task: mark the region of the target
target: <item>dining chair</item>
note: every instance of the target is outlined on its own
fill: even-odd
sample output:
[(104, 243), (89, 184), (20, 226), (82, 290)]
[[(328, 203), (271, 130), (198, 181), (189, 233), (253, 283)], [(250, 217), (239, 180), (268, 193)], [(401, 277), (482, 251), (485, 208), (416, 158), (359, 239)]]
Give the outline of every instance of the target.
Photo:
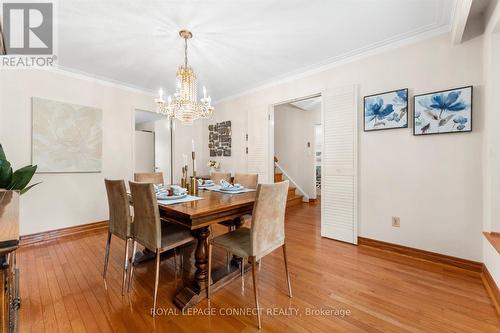
[(246, 173), (235, 173), (234, 180), (234, 184), (239, 184), (249, 189), (255, 189), (257, 188), (258, 180), (258, 174)]
[(132, 282), (134, 261), (138, 243), (156, 254), (156, 267), (152, 315), (155, 316), (156, 311), (157, 295), (159, 278), (160, 254), (173, 249), (174, 251), (174, 266), (177, 273), (176, 254), (176, 248), (193, 241), (194, 239), (189, 229), (180, 225), (161, 221), (156, 197), (152, 183), (129, 182), (134, 208), (134, 223), (133, 244), (131, 270), (130, 268), (128, 291)]
[(163, 173), (161, 172), (155, 172), (151, 173), (134, 173), (134, 181), (136, 182), (140, 182), (156, 184), (164, 184), (164, 180)]
[(290, 278), (287, 261), (284, 224), (287, 195), (289, 185), (289, 181), (287, 180), (282, 182), (273, 184), (258, 184), (257, 191), (252, 216), (252, 221), (251, 228), (240, 228), (225, 234), (215, 237), (209, 241), (208, 256), (208, 265), (209, 279), (207, 297), (211, 299), (211, 288), (212, 250), (213, 246), (221, 247), (242, 258), (241, 265), (241, 271), (243, 276), (245, 258), (248, 258), (252, 268), (253, 290), (257, 312), (258, 328), (261, 329), (260, 309), (258, 295), (258, 284), (256, 266), (256, 262), (276, 249), (282, 246), (289, 297), (292, 297)]
[(219, 184), (220, 180), (224, 179), (225, 180), (230, 183), (231, 181), (231, 173), (217, 172), (212, 172), (210, 176), (211, 180), (216, 184)]
[(128, 255), (129, 241), (132, 237), (132, 233), (133, 227), (129, 202), (125, 186), (125, 182), (122, 180), (111, 180), (105, 179), (105, 185), (107, 193), (109, 212), (109, 223), (105, 255), (103, 275), (105, 281), (109, 259), (110, 246), (112, 237), (114, 235), (124, 240), (125, 244), (123, 264), (122, 291), (122, 295), (124, 295), (125, 286), (129, 260)]

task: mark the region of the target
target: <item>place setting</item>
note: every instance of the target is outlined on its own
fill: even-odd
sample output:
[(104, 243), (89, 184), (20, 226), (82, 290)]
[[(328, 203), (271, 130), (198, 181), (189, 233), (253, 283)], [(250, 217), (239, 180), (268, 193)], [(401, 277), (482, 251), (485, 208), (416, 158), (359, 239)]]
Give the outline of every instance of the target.
[(218, 185), (212, 182), (212, 186), (205, 187), (205, 189), (212, 191), (220, 192), (222, 193), (237, 194), (249, 192), (253, 192), (256, 190), (254, 189), (247, 188), (242, 185), (238, 183), (232, 184), (229, 182), (223, 179), (221, 179)]
[(171, 185), (166, 187), (162, 184), (154, 185), (155, 194), (159, 204), (169, 205), (199, 200), (203, 199), (203, 198), (191, 195), (188, 194), (188, 190), (178, 185)]

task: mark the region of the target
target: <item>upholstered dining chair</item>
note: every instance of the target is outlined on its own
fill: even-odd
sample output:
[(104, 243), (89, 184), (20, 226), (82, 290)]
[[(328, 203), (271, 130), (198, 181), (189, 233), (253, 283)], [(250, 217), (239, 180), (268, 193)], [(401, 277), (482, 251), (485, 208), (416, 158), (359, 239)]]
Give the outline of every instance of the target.
[(208, 291), (207, 295), (210, 300), (211, 296), (211, 288), (212, 250), (213, 246), (221, 247), (230, 252), (242, 258), (241, 266), (243, 271), (244, 259), (248, 258), (252, 267), (253, 289), (257, 313), (258, 327), (261, 328), (261, 323), (258, 293), (258, 284), (256, 266), (256, 262), (279, 247), (282, 247), (286, 274), (289, 297), (292, 297), (290, 278), (288, 268), (286, 252), (284, 223), (287, 195), (289, 185), (289, 181), (287, 180), (282, 182), (273, 184), (258, 184), (257, 191), (252, 216), (252, 221), (251, 228), (240, 228), (225, 234), (215, 237), (209, 241), (209, 247), (208, 252), (209, 259), (208, 264), (209, 278)]
[(257, 188), (258, 180), (258, 174), (239, 173), (235, 173), (234, 180), (234, 184), (240, 184), (246, 188), (252, 189), (256, 189)]
[(161, 172), (155, 172), (151, 173), (134, 173), (134, 181), (136, 182), (140, 182), (156, 184), (164, 184), (164, 180), (163, 173)]
[(132, 282), (133, 274), (133, 267), (135, 259), (135, 253), (137, 249), (137, 243), (156, 253), (156, 265), (155, 282), (153, 300), (153, 317), (155, 314), (159, 278), (160, 256), (161, 253), (174, 249), (174, 262), (175, 270), (177, 270), (176, 260), (176, 248), (195, 240), (189, 229), (180, 225), (161, 221), (156, 197), (152, 183), (129, 182), (134, 209), (134, 226), (132, 260), (129, 278), (129, 290)]
[(125, 286), (129, 260), (128, 255), (129, 241), (132, 237), (132, 221), (129, 202), (125, 186), (125, 182), (122, 180), (111, 180), (105, 179), (105, 185), (107, 193), (109, 212), (109, 224), (106, 247), (103, 274), (104, 281), (106, 279), (107, 267), (108, 267), (110, 247), (112, 236), (112, 234), (124, 240), (125, 244), (123, 264), (122, 291), (122, 295), (124, 295)]
[(211, 180), (216, 184), (219, 184), (220, 180), (224, 179), (225, 180), (228, 182), (231, 182), (231, 173), (216, 172), (212, 172), (210, 176)]

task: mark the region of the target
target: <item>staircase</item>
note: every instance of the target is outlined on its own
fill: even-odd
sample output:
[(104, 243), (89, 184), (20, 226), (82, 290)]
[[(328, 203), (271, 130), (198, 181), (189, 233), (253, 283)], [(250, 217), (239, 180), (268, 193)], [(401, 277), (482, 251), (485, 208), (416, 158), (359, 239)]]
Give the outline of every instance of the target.
[[(292, 186), (290, 186), (288, 190), (287, 203), (286, 208), (292, 207), (301, 204), (303, 197), (302, 195), (297, 195), (296, 192), (296, 188)], [(283, 181), (283, 174), (279, 172), (275, 172), (274, 177), (274, 181), (275, 183)]]

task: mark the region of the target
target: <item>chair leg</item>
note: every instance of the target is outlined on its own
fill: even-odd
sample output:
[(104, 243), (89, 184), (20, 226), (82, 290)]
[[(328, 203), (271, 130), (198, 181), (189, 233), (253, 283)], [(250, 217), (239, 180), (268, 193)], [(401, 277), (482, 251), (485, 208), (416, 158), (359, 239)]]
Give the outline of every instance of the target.
[(132, 255), (130, 259), (130, 269), (128, 285), (127, 292), (131, 291), (130, 290), (131, 285), (132, 281), (134, 265), (135, 261), (135, 256), (137, 249), (137, 241), (133, 240), (133, 246)]
[(213, 246), (211, 242), (209, 242), (208, 251), (208, 279), (207, 283), (208, 283), (207, 293), (207, 297), (210, 301), (211, 295), (211, 288), (212, 280), (211, 282), (212, 263), (212, 250)]
[(158, 249), (156, 251), (156, 266), (155, 283), (153, 301), (153, 317), (155, 316), (156, 312), (157, 295), (159, 278), (159, 273), (160, 257), (160, 253)]
[(125, 240), (125, 251), (123, 263), (123, 269), (122, 288), (122, 297), (125, 293), (125, 286), (127, 277), (128, 267), (129, 256), (128, 258), (129, 239), (127, 237)]
[(174, 248), (174, 279), (177, 280), (177, 248)]
[(288, 291), (290, 299), (292, 297), (292, 293), (291, 286), (290, 277), (288, 267), (286, 251), (286, 246), (284, 243), (282, 247), (283, 249), (283, 254), (285, 266), (285, 268), (287, 279)]
[(103, 277), (105, 280), (106, 276), (109, 259), (110, 246), (112, 235), (113, 234), (109, 231), (108, 231), (106, 247), (105, 254), (104, 266), (103, 271)]
[(255, 257), (252, 257), (251, 260), (252, 270), (253, 288), (255, 301), (257, 312), (258, 325), (259, 331), (261, 328), (261, 323), (260, 310), (258, 298), (258, 289), (257, 282), (258, 284), (256, 273), (256, 262)]
[(227, 269), (229, 272), (231, 257), (231, 255), (229, 251), (226, 251), (226, 261)]
[(241, 286), (243, 292), (245, 286), (244, 275), (244, 266), (245, 258), (242, 257), (241, 260), (241, 266), (240, 264), (241, 270)]

